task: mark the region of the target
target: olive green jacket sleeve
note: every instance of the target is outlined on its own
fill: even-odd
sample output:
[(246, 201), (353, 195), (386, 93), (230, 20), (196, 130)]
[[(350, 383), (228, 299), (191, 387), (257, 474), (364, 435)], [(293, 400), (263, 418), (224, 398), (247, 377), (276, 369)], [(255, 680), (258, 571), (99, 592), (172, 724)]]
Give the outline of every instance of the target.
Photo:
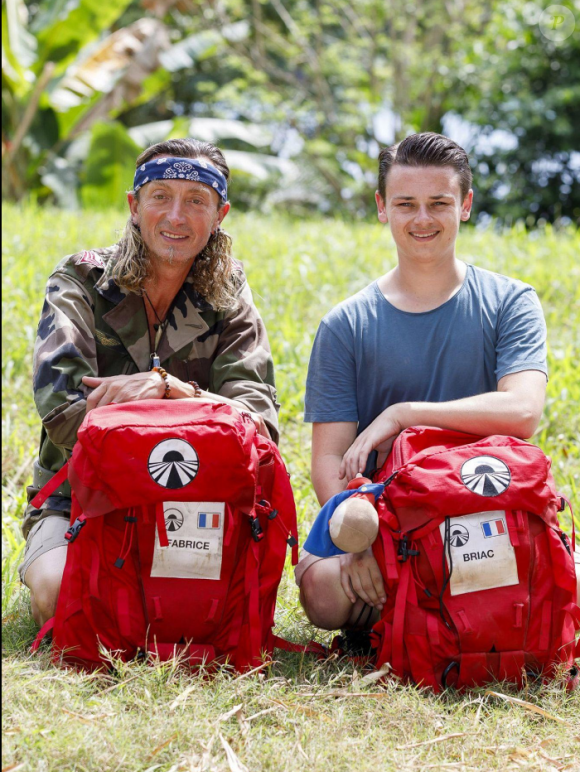
[(81, 282), (63, 272), (56, 271), (49, 279), (38, 329), (33, 361), (33, 378), (34, 400), (47, 435), (52, 444), (66, 451), (70, 451), (76, 441), (77, 432), (86, 412), (86, 389), (82, 383), (83, 375), (97, 375), (97, 365), (94, 318), (91, 301)]

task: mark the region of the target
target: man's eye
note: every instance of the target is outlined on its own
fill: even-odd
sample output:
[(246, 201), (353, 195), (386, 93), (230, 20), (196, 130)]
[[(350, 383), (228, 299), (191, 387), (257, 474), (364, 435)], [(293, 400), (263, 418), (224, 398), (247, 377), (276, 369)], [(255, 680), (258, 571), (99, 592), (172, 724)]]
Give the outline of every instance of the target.
[(447, 203), (445, 202), (439, 201), (434, 203), (436, 204), (434, 205), (447, 206)]

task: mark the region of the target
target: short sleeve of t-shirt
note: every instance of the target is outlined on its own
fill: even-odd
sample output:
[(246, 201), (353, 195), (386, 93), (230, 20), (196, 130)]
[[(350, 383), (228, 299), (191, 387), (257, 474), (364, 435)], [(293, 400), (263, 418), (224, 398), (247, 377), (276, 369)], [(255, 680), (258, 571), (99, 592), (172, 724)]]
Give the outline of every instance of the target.
[(328, 322), (325, 318), (320, 325), (315, 338), (308, 371), (305, 421), (328, 422), (358, 422), (356, 366), (354, 354), (349, 344), (352, 340), (348, 334), (348, 330), (340, 329), (341, 337), (331, 330)]
[(498, 316), (497, 340), (495, 348), (496, 356), (496, 364), (495, 373), (497, 382), (506, 375), (529, 369), (538, 369), (547, 375), (546, 356), (546, 326), (540, 302), (533, 288), (523, 285), (505, 299)]

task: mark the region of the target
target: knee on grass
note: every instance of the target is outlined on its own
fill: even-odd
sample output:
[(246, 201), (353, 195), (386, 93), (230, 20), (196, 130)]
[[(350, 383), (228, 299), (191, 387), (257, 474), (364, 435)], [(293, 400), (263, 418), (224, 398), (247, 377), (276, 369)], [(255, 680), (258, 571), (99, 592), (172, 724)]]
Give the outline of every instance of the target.
[(339, 573), (329, 563), (336, 561), (319, 561), (308, 569), (303, 576), (300, 591), (300, 601), (310, 622), (314, 625), (323, 629), (332, 630), (340, 628), (346, 624), (352, 611), (352, 604), (343, 591), (339, 579)]
[(31, 609), (33, 618), (40, 628), (42, 625), (55, 614), (58, 597), (60, 589), (60, 581), (55, 581), (47, 584), (46, 586), (38, 587), (34, 590), (31, 589)]
[(32, 615), (36, 623), (41, 626), (54, 615), (60, 590), (66, 557), (66, 548), (58, 548), (42, 555), (29, 566), (25, 576), (25, 582), (30, 590)]

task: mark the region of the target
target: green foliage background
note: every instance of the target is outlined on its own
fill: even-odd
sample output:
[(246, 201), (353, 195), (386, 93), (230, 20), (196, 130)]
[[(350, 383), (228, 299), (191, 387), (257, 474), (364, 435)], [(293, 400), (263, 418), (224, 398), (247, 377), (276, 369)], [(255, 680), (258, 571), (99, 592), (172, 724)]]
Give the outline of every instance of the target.
[[(475, 174), (476, 212), (497, 217), (506, 223), (580, 222), (580, 155), (576, 136), (580, 118), (580, 0), (562, 0), (576, 20), (576, 30), (560, 42), (548, 38), (539, 27), (542, 13), (553, 4), (547, 0), (346, 0), (116, 0), (41, 1), (3, 0), (3, 193), (16, 200), (29, 194), (71, 208), (83, 203), (105, 209), (121, 203), (132, 176), (125, 170), (127, 146), (140, 147), (173, 136), (193, 135), (220, 143), (237, 174), (236, 204), (250, 210), (337, 213), (357, 217), (373, 214), (367, 188), (375, 182), (378, 148), (418, 131), (452, 132), (470, 154)], [(92, 150), (105, 150), (101, 173), (95, 174)]]

